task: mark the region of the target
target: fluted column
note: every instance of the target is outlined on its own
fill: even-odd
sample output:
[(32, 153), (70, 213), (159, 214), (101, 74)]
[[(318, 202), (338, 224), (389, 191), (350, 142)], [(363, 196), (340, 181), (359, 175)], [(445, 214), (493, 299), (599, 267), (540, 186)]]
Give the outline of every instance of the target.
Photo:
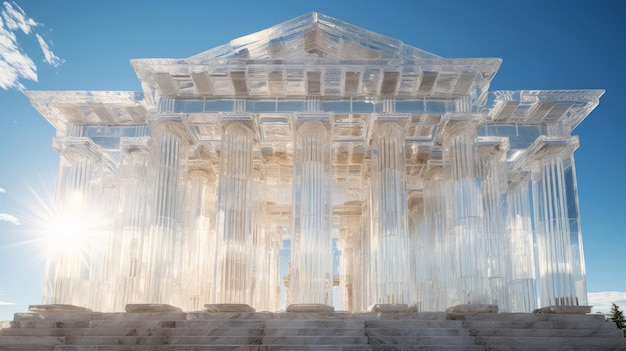
[(177, 231), (181, 230), (183, 219), (182, 205), (184, 198), (183, 175), (187, 175), (185, 169), (188, 144), (183, 130), (177, 124), (168, 122), (152, 127), (152, 167), (153, 177), (148, 228), (147, 242), (144, 248), (144, 259), (147, 263), (145, 273), (145, 291), (141, 302), (156, 303), (166, 303), (177, 304), (173, 299), (179, 295), (180, 289), (180, 271), (182, 267), (180, 260), (180, 245)]
[(118, 231), (120, 239), (119, 264), (119, 270), (116, 274), (119, 282), (118, 292), (115, 304), (116, 310), (122, 310), (126, 304), (141, 300), (140, 281), (140, 271), (146, 267), (141, 267), (144, 241), (144, 233), (146, 206), (146, 185), (149, 154), (148, 138), (142, 137), (140, 138), (123, 138), (120, 143), (120, 164), (118, 173), (120, 190), (118, 218)]
[(570, 150), (566, 149), (548, 158), (544, 157), (538, 160), (532, 175), (532, 185), (535, 233), (537, 241), (538, 264), (541, 282), (541, 306), (555, 305), (568, 306), (587, 305), (587, 300), (584, 273), (584, 262), (582, 252), (582, 244), (578, 222), (578, 209), (574, 169), (572, 161), (572, 151), (577, 145), (577, 140), (571, 138), (568, 142)]
[(443, 142), (443, 157), (448, 166), (447, 178), (451, 181), (452, 193), (447, 205), (452, 214), (451, 223), (451, 229), (456, 240), (457, 253), (460, 260), (459, 265), (462, 290), (459, 302), (469, 304), (482, 304), (489, 303), (489, 288), (487, 276), (486, 255), (482, 221), (483, 209), (480, 178), (478, 176), (477, 158), (476, 153), (477, 123), (471, 119), (471, 116), (462, 116), (458, 119), (451, 120), (446, 127), (446, 136)]
[(378, 123), (372, 141), (372, 156), (370, 188), (371, 214), (370, 270), (371, 268), (372, 303), (393, 304), (410, 304), (409, 290), (411, 269), (408, 253), (409, 244), (407, 214), (406, 172), (405, 167), (404, 134), (403, 127), (399, 123), (388, 121)]
[(487, 276), (489, 280), (491, 303), (498, 305), (500, 311), (506, 312), (510, 311), (510, 306), (508, 286), (509, 274), (509, 263), (506, 259), (505, 233), (507, 177), (506, 156), (509, 145), (508, 140), (501, 138), (486, 138), (478, 145), (479, 166), (480, 176), (482, 180), (482, 194), (484, 213), (483, 221), (484, 225), (484, 235), (487, 270)]
[(186, 204), (186, 230), (183, 240), (183, 292), (184, 296), (182, 308), (192, 311), (202, 310), (204, 304), (208, 303), (213, 293), (215, 283), (214, 270), (214, 256), (216, 248), (215, 222), (216, 208), (216, 177), (209, 165), (209, 160), (199, 159), (190, 164), (188, 174)]
[(253, 158), (252, 151), (255, 140), (252, 131), (242, 122), (234, 122), (225, 125), (221, 143), (220, 160), (220, 180), (218, 200), (216, 274), (217, 280), (215, 298), (215, 303), (251, 303), (251, 292), (248, 285), (251, 266), (253, 258), (249, 251), (252, 241), (252, 227), (253, 205), (252, 201), (253, 189)]
[(523, 178), (511, 182), (507, 195), (507, 206), (508, 210), (507, 223), (508, 260), (511, 265), (511, 276), (508, 284), (511, 304), (511, 312), (524, 312), (529, 313), (537, 308), (537, 297), (535, 273), (535, 256), (530, 199), (531, 195), (528, 176), (524, 175), (518, 175), (514, 178)]
[(450, 188), (443, 174), (443, 165), (441, 160), (428, 160), (424, 176), (424, 232), (419, 235), (431, 236), (432, 249), (426, 254), (433, 267), (433, 288), (428, 293), (432, 295), (432, 311), (440, 311), (457, 302), (458, 289), (457, 289), (460, 276), (459, 265), (459, 260), (456, 249), (456, 239), (452, 232), (447, 230), (446, 202)]
[(332, 188), (331, 175), (329, 134), (328, 125), (318, 121), (306, 121), (299, 126), (296, 136), (294, 152), (293, 213), (293, 238), (292, 247), (290, 292), (291, 302), (299, 304), (309, 303), (326, 304), (332, 304), (332, 286), (333, 282), (332, 257), (332, 205), (330, 193)]
[(73, 140), (61, 141), (61, 154), (55, 206), (55, 217), (49, 243), (42, 301), (46, 303), (72, 304), (91, 307), (91, 287), (92, 281), (91, 272), (92, 266), (91, 255), (94, 243), (93, 229), (98, 214), (94, 207), (93, 189), (98, 172), (97, 168), (101, 159), (101, 150), (87, 138), (79, 138)]

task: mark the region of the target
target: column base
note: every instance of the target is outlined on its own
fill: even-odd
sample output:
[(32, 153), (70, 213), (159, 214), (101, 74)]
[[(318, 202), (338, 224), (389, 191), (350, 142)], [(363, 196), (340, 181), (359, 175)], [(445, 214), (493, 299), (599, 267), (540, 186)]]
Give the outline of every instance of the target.
[(291, 304), (286, 308), (286, 312), (334, 312), (334, 307), (329, 305), (321, 304)]
[(417, 312), (417, 309), (415, 305), (410, 306), (407, 304), (373, 304), (368, 308), (367, 312), (388, 313), (400, 313)]
[(128, 313), (157, 313), (178, 312), (182, 312), (181, 308), (175, 306), (164, 304), (127, 304), (125, 307), (125, 311)]
[(205, 304), (204, 307), (203, 312), (215, 313), (226, 312), (249, 312), (253, 313), (256, 312), (256, 309), (246, 304)]
[(92, 312), (92, 309), (87, 308), (79, 306), (67, 304), (43, 304), (39, 305), (29, 305), (28, 310), (29, 312), (40, 313), (69, 313), (88, 312)]
[(547, 306), (533, 310), (533, 313), (540, 314), (586, 314), (591, 313), (592, 306)]
[(445, 312), (448, 314), (465, 314), (486, 313), (498, 313), (499, 310), (498, 305), (484, 304), (462, 304), (460, 305), (456, 305), (448, 307)]

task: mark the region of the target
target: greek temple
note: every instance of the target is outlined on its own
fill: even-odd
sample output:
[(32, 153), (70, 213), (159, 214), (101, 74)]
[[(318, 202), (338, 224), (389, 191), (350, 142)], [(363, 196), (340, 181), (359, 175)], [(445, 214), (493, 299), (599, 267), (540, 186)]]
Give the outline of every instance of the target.
[(71, 304), (105, 312), (122, 311), (127, 304), (170, 304), (188, 311), (201, 310), (205, 304), (246, 304), (260, 311), (277, 311), (293, 304), (320, 304), (351, 312), (365, 311), (374, 304), (408, 305), (419, 311), (443, 311), (450, 306), (468, 304), (496, 304), (500, 311), (527, 312), (547, 306), (584, 306), (588, 305), (574, 154), (580, 143), (572, 132), (597, 105), (603, 90), (488, 90), (502, 62), (500, 58), (445, 58), (322, 14), (310, 13), (187, 58), (130, 60), (144, 91), (27, 91), (33, 106), (57, 129), (52, 143), (60, 158), (50, 244), (48, 248), (42, 302), (46, 304)]

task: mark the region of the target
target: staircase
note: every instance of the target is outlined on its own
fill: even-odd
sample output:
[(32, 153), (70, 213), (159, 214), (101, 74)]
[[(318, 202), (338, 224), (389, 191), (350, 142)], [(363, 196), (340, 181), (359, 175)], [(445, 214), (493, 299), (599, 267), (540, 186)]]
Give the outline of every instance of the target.
[(202, 350), (443, 350), (626, 350), (626, 339), (622, 331), (616, 329), (614, 323), (605, 321), (601, 315), (506, 313), (419, 313), (403, 312), (373, 313), (321, 312), (189, 312), (100, 313), (94, 312), (30, 313), (16, 313), (13, 321), (0, 323), (0, 350), (57, 351), (78, 350), (82, 351), (163, 350), (183, 351)]

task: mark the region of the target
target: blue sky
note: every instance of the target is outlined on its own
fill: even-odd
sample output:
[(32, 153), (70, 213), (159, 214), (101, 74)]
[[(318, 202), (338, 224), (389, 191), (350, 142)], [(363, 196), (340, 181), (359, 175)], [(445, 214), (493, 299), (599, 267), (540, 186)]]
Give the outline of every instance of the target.
[(626, 149), (623, 139), (626, 134), (624, 47), (626, 4), (608, 0), (566, 1), (433, 1), (312, 1), (121, 1), (30, 1), (0, 2), (3, 25), (0, 32), (0, 177), (0, 320), (12, 319), (12, 314), (40, 301), (44, 262), (41, 245), (36, 244), (37, 222), (43, 212), (35, 197), (50, 198), (54, 191), (58, 157), (50, 146), (55, 130), (31, 107), (22, 90), (140, 90), (140, 85), (129, 63), (132, 58), (156, 58), (187, 57), (308, 12), (317, 11), (402, 41), (408, 44), (445, 57), (503, 57), (502, 67), (492, 82), (491, 89), (607, 89), (599, 105), (573, 133), (580, 136), (580, 148), (575, 152), (590, 303), (600, 307), (614, 301), (626, 308), (626, 226), (623, 221), (626, 214)]

